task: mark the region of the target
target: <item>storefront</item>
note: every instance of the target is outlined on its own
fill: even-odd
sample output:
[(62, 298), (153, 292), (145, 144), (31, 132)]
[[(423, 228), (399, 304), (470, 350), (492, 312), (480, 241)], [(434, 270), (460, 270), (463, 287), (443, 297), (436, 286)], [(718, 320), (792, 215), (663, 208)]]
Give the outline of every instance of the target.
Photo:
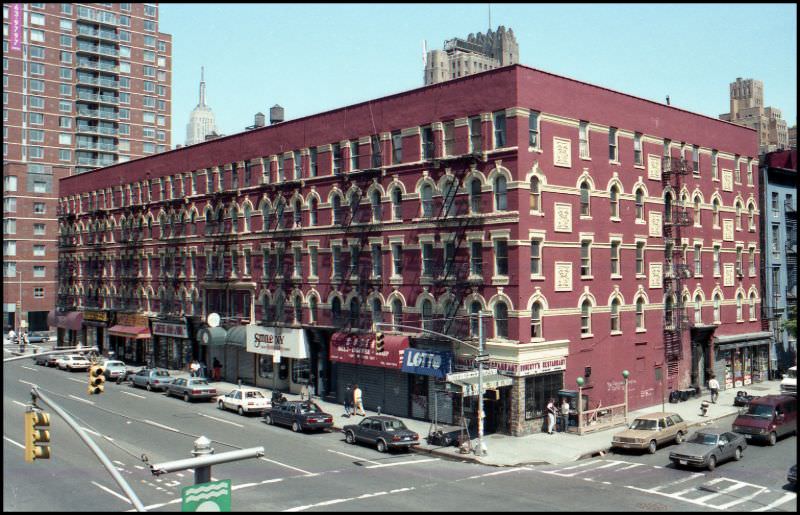
[[(401, 370), (408, 374), (409, 390), (409, 400), (408, 413), (411, 418), (434, 421), (444, 424), (454, 424), (454, 397), (457, 401), (459, 397), (446, 390), (446, 376), (451, 372), (453, 357), (452, 352), (413, 348), (406, 348), (403, 354)], [(460, 412), (456, 408), (455, 413)]]
[(397, 335), (384, 335), (384, 350), (379, 353), (375, 351), (375, 333), (354, 334), (350, 333), (335, 333), (331, 336), (329, 353), (336, 390), (336, 402), (343, 403), (347, 385), (359, 384), (365, 409), (377, 411), (380, 407), (381, 413), (405, 417), (409, 416), (409, 375), (401, 371), (403, 353), (409, 346), (409, 338)]
[(156, 366), (179, 370), (184, 369), (192, 359), (198, 358), (196, 343), (190, 337), (191, 331), (186, 321), (177, 321), (157, 320), (151, 322)]
[(311, 356), (305, 330), (295, 328), (273, 327), (267, 327), (256, 325), (247, 325), (245, 339), (247, 352), (257, 372), (256, 385), (281, 391), (288, 391), (295, 394), (300, 393), (301, 389), (311, 381), (312, 369)]
[(113, 315), (111, 312), (104, 310), (85, 310), (83, 313), (83, 320), (84, 340), (87, 346), (97, 346), (99, 354), (105, 355), (109, 349), (109, 338), (108, 331)]
[(108, 329), (109, 341), (109, 348), (115, 352), (116, 358), (122, 360), (131, 365), (154, 365), (154, 358), (152, 340), (148, 317), (139, 314), (117, 313), (116, 318), (116, 324)]
[(85, 344), (83, 329), (83, 312), (74, 311), (59, 313), (54, 310), (48, 313), (47, 322), (49, 326), (57, 328), (57, 346), (66, 347), (71, 347)]
[(721, 389), (741, 388), (751, 384), (767, 380), (769, 375), (769, 350), (772, 343), (772, 337), (770, 332), (759, 332), (739, 335), (721, 336), (714, 336), (715, 355), (714, 366), (714, 372), (720, 383)]

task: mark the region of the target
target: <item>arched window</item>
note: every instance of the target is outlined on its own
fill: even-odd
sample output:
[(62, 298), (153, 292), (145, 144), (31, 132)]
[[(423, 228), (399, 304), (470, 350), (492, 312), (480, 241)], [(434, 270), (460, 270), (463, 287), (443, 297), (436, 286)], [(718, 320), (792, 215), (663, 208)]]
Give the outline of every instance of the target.
[(532, 176), (530, 183), (530, 210), (537, 212), (541, 210), (541, 202), (540, 181), (538, 177)]
[(749, 316), (750, 320), (755, 320), (756, 316), (756, 297), (755, 293), (751, 293), (750, 295), (749, 304)]
[(221, 206), (217, 211), (216, 224), (216, 232), (218, 233), (222, 233), (224, 229), (224, 210)]
[(284, 218), (285, 206), (285, 202), (283, 198), (281, 198), (276, 202), (274, 210), (276, 222), (276, 229), (282, 229), (285, 227)]
[(541, 302), (537, 301), (532, 304), (531, 311), (531, 338), (534, 339), (543, 337), (542, 326), (542, 307)]
[(350, 321), (351, 327), (359, 327), (360, 315), (360, 303), (357, 297), (353, 297), (350, 302)]
[(644, 194), (642, 189), (638, 188), (635, 193), (636, 219), (640, 220), (644, 220)]
[(736, 230), (740, 230), (742, 229), (741, 216), (742, 208), (741, 203), (737, 201), (735, 205), (735, 226)]
[(162, 240), (167, 237), (167, 217), (162, 213), (158, 218), (158, 224), (161, 230), (160, 240), (161, 238)]
[(402, 315), (403, 317), (402, 308), (402, 302), (398, 299), (394, 299), (392, 302), (392, 320), (393, 324), (398, 325), (402, 325)]
[(619, 190), (617, 186), (613, 185), (610, 191), (610, 216), (613, 218), (619, 218)]
[(508, 310), (507, 306), (504, 302), (500, 301), (495, 304), (494, 314), (495, 324), (495, 338), (508, 338), (509, 333), (508, 314)]
[(636, 328), (641, 330), (645, 329), (644, 308), (645, 304), (644, 299), (639, 297), (636, 302)]
[(580, 214), (583, 216), (590, 216), (590, 189), (589, 185), (587, 181), (583, 181), (580, 185)]
[(271, 223), (271, 211), (268, 204), (264, 203), (261, 210), (262, 214), (262, 229), (265, 233), (269, 230)]
[(694, 298), (694, 306), (695, 324), (702, 324), (702, 298), (698, 293)]
[(335, 326), (341, 326), (343, 322), (342, 317), (342, 313), (341, 300), (337, 297), (332, 300), (331, 305), (331, 309), (333, 324)]
[(238, 233), (238, 211), (239, 213), (238, 207), (234, 206), (231, 209), (231, 220), (230, 233)]
[(244, 223), (243, 232), (251, 232), (251, 209), (249, 205), (250, 204), (246, 204), (244, 208), (244, 220), (243, 225)]
[(427, 299), (423, 300), (421, 305), (422, 325), (423, 329), (433, 330), (432, 323), (433, 313), (432, 302)]
[(285, 298), (282, 292), (278, 292), (275, 296), (274, 301), (274, 307), (275, 315), (274, 320), (277, 322), (285, 322)]
[(293, 308), (294, 322), (298, 324), (302, 324), (302, 300), (300, 296), (296, 295), (293, 300)]
[(754, 207), (752, 203), (748, 207), (748, 227), (750, 231), (754, 231), (755, 229), (754, 211)]
[(312, 197), (309, 201), (309, 226), (316, 226), (318, 223), (318, 203), (316, 198)]
[(379, 323), (383, 321), (382, 318), (382, 307), (380, 299), (376, 297), (372, 299), (371, 306), (372, 320), (373, 324)]
[(479, 319), (478, 315), (481, 309), (481, 304), (477, 301), (473, 301), (470, 305), (470, 324), (471, 336), (475, 337), (479, 337)]
[(294, 227), (301, 227), (302, 221), (302, 204), (299, 199), (295, 199), (294, 204), (293, 213), (293, 217)]
[(316, 297), (314, 295), (310, 295), (308, 300), (309, 312), (309, 322), (314, 323), (318, 321), (318, 317), (317, 310), (318, 305)]
[(699, 196), (694, 196), (694, 225), (697, 226), (701, 226), (701, 202)]
[(495, 178), (494, 185), (495, 209), (497, 211), (503, 211), (507, 209), (507, 182), (505, 176), (499, 176)]
[(591, 302), (586, 298), (581, 305), (581, 335), (587, 335), (591, 334), (591, 319), (592, 309)]
[(455, 214), (455, 199), (457, 192), (458, 188), (456, 182), (452, 180), (448, 180), (445, 184), (443, 190), (443, 212), (446, 212), (447, 215), (451, 216)]
[(361, 197), (359, 192), (354, 192), (350, 194), (349, 201), (351, 223), (360, 223), (364, 220), (357, 218), (358, 210), (360, 203)]
[(392, 212), (393, 220), (397, 221), (402, 220), (402, 208), (401, 210), (402, 192), (399, 187), (395, 187), (392, 191), (391, 196), (392, 208)]
[(720, 205), (719, 201), (716, 197), (712, 203), (713, 222), (713, 226), (715, 227), (719, 227), (720, 217), (719, 211)]
[(619, 313), (620, 303), (619, 299), (615, 298), (611, 301), (610, 312), (610, 316), (611, 332), (620, 332), (620, 315)]
[(479, 179), (475, 178), (470, 182), (469, 195), (470, 205), (470, 209), (473, 214), (481, 213), (481, 206), (480, 202), (481, 196), (481, 183)]
[(341, 199), (339, 195), (332, 195), (332, 221), (333, 225), (341, 224), (342, 220)]
[(429, 218), (433, 216), (433, 188), (428, 184), (424, 184), (421, 189), (422, 216), (425, 218)]
[(740, 292), (736, 297), (736, 320), (738, 321), (742, 321), (743, 319), (743, 296)]
[(370, 201), (371, 199), (372, 218), (374, 222), (381, 221), (382, 217), (381, 198), (380, 192), (376, 189), (372, 191)]
[(721, 323), (720, 302), (720, 298), (719, 294), (715, 294), (713, 298), (713, 314), (715, 323)]

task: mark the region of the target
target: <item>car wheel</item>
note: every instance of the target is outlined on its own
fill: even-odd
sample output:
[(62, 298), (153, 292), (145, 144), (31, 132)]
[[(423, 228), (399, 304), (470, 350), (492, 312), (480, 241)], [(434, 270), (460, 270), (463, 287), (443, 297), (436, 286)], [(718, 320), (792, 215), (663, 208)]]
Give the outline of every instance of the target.
[(271, 415), (267, 414), (265, 417), (265, 422), (269, 425), (273, 425), (273, 421), (271, 417)]
[(655, 440), (651, 440), (648, 446), (648, 450), (649, 454), (655, 454), (657, 448), (657, 444)]
[(777, 440), (777, 436), (776, 432), (772, 431), (769, 436), (768, 443), (770, 446), (774, 446), (776, 444)]
[(684, 440), (684, 436), (682, 432), (680, 431), (678, 431), (675, 438), (675, 443), (677, 444), (681, 444)]
[(734, 460), (738, 461), (741, 460), (742, 456), (742, 451), (741, 447), (737, 447), (735, 451), (734, 458)]
[(190, 398), (188, 394), (186, 392), (183, 397), (185, 402), (189, 402), (190, 400)]
[(345, 439), (348, 444), (355, 444), (355, 437), (353, 433), (354, 432), (348, 431), (345, 434)]
[(299, 424), (296, 421), (292, 423), (292, 431), (298, 433), (296, 432), (301, 432), (301, 428)]
[(377, 442), (377, 450), (382, 453), (384, 453), (388, 450), (387, 445), (384, 440), (380, 439)]
[(707, 467), (709, 471), (713, 471), (716, 467), (716, 458), (713, 454), (709, 459)]
[(146, 387), (147, 391), (152, 391), (152, 385), (149, 383), (147, 383)]
[(224, 406), (222, 401), (220, 400), (218, 403), (218, 409), (222, 410), (223, 408), (224, 410)]
[(240, 415), (244, 415), (244, 411), (242, 407), (240, 405), (237, 410), (238, 414)]

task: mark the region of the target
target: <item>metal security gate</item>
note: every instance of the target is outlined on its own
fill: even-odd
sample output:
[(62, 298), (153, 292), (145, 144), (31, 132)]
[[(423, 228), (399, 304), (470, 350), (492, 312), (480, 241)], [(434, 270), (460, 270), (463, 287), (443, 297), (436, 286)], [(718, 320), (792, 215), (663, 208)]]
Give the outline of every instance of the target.
[(364, 408), (375, 412), (380, 405), (382, 414), (401, 416), (407, 416), (408, 408), (408, 385), (407, 374), (399, 371), (376, 367), (360, 366), (344, 363), (337, 363), (337, 402), (343, 402), (347, 384), (358, 384), (362, 392)]
[(244, 384), (255, 385), (254, 368), (254, 354), (248, 352), (244, 349), (239, 348), (238, 357), (238, 377), (241, 378)]

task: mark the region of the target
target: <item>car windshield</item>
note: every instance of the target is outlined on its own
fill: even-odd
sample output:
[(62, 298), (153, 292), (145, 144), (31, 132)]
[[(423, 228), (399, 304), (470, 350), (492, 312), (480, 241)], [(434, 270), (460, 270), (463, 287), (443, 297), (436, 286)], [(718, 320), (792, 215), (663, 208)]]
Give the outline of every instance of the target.
[(245, 397), (248, 398), (264, 398), (264, 395), (259, 391), (248, 391), (250, 392), (245, 392)]
[(718, 436), (713, 434), (709, 434), (697, 433), (694, 437), (690, 442), (692, 443), (706, 445), (716, 445)]
[(156, 370), (158, 371), (154, 371), (154, 375), (161, 377), (169, 377), (169, 373), (165, 370)]
[(786, 378), (795, 379), (796, 379), (796, 369), (790, 369), (787, 371)]
[(398, 420), (389, 420), (385, 422), (385, 430), (389, 432), (395, 431), (406, 430), (407, 428), (402, 421)]
[(635, 430), (657, 430), (657, 420), (645, 419), (635, 419), (633, 423), (631, 424), (630, 429)]
[(190, 384), (194, 386), (197, 385), (206, 385), (208, 384), (206, 380), (204, 379), (195, 379), (190, 381)]
[(755, 417), (772, 418), (773, 410), (772, 406), (761, 404), (753, 404), (751, 403), (748, 407), (747, 414)]
[(318, 413), (322, 412), (318, 405), (314, 404), (302, 404), (300, 407), (300, 412), (303, 414), (314, 413)]
[(105, 364), (106, 367), (115, 367), (124, 366), (124, 363), (120, 361), (107, 361)]

